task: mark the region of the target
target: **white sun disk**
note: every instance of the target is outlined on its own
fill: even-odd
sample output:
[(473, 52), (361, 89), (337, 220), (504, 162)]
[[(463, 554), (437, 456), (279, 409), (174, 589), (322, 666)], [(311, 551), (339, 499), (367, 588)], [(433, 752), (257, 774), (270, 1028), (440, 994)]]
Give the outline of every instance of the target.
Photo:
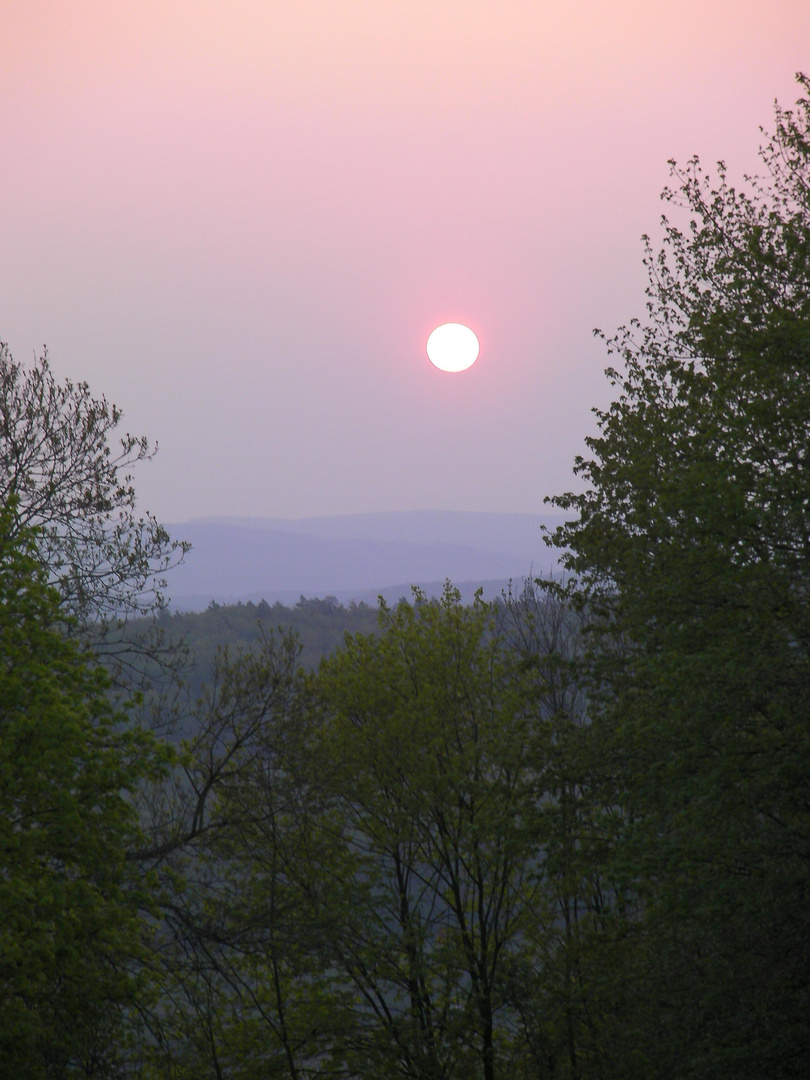
[(441, 370), (454, 373), (468, 369), (478, 358), (480, 346), (475, 333), (467, 326), (457, 323), (447, 323), (435, 328), (428, 338), (426, 347), (428, 356), (432, 364)]

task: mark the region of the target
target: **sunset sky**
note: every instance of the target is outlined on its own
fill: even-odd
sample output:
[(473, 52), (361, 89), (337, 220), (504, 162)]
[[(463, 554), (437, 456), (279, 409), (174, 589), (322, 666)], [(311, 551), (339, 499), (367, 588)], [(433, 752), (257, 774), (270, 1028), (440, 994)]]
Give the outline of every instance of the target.
[[(571, 464), (593, 426), (592, 407), (607, 405), (606, 356), (592, 329), (612, 330), (644, 310), (641, 233), (657, 234), (668, 159), (726, 160), (733, 179), (758, 168), (759, 127), (771, 128), (774, 97), (788, 107), (799, 95), (793, 74), (810, 70), (809, 0), (192, 0), (0, 0), (0, 337), (24, 363), (47, 346), (56, 375), (80, 379), (124, 408), (126, 429), (159, 440), (160, 454), (135, 478), (143, 507), (172, 522), (210, 515), (302, 516), (416, 508), (540, 512), (543, 497), (572, 487)], [(480, 338), (481, 358), (463, 374), (442, 374), (426, 359), (425, 340), (436, 324), (466, 322)]]

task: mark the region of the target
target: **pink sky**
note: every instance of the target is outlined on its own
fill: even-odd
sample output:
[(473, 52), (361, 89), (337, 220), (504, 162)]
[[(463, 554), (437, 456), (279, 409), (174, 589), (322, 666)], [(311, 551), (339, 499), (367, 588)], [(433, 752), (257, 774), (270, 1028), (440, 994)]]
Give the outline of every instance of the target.
[[(640, 234), (656, 231), (668, 158), (726, 159), (733, 176), (755, 169), (760, 126), (770, 127), (775, 97), (788, 106), (798, 96), (793, 73), (810, 69), (809, 0), (489, 0), (136, 0), (5, 0), (0, 6), (0, 336), (24, 362), (47, 343), (56, 373), (88, 382), (124, 408), (128, 429), (159, 439), (160, 455), (136, 478), (143, 504), (168, 521), (218, 514), (288, 516), (413, 509), (540, 511), (543, 496), (572, 486), (571, 465), (593, 423), (590, 408), (608, 403), (604, 353), (591, 328), (613, 329), (644, 309)], [(423, 352), (429, 330), (448, 320), (467, 322), (482, 340), (480, 361), (459, 376), (438, 373)]]

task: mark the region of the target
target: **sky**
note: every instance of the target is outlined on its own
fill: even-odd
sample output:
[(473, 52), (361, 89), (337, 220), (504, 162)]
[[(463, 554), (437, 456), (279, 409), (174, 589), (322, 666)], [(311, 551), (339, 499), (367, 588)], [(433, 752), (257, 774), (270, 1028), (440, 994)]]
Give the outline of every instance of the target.
[[(0, 0), (0, 339), (26, 365), (46, 346), (56, 376), (85, 381), (124, 410), (124, 429), (158, 440), (159, 454), (135, 474), (140, 506), (168, 522), (215, 516), (291, 517), (423, 509), (542, 513), (544, 496), (577, 488), (571, 465), (595, 423), (592, 410), (610, 403), (606, 354), (592, 329), (612, 331), (645, 309), (641, 234), (657, 235), (669, 159), (726, 160), (732, 179), (757, 170), (760, 127), (771, 128), (774, 98), (787, 107), (799, 96), (794, 73), (810, 70), (810, 2), (804, 0), (312, 0)], [(449, 320), (468, 324), (480, 338), (481, 357), (466, 373), (442, 374), (428, 361), (424, 345), (432, 328)]]

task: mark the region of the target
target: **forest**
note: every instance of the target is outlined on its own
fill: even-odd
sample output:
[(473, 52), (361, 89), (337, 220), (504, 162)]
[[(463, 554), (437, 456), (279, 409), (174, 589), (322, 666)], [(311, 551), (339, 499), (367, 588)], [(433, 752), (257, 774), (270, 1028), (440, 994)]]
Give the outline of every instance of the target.
[(696, 158), (672, 168), (661, 245), (646, 241), (646, 314), (605, 339), (614, 398), (574, 466), (579, 488), (549, 500), (567, 519), (547, 540), (563, 554), (565, 579), (529, 581), (497, 603), (463, 604), (450, 582), (438, 600), (420, 594), (379, 609), (303, 598), (296, 607), (243, 604), (184, 617), (166, 609), (166, 581), (188, 550), (149, 515), (138, 516), (133, 472), (155, 452), (148, 439), (117, 433), (122, 413), (82, 382), (57, 382), (44, 355), (29, 369), (0, 352), (0, 1080), (265, 1080), (617, 1080), (806, 1077), (810, 1047), (810, 95), (810, 80), (799, 75), (801, 98), (792, 110), (779, 107), (760, 151), (764, 176), (732, 187), (722, 164), (709, 176)]
[[(158, 615), (159, 634), (167, 643), (182, 645), (180, 652), (183, 688), (190, 700), (196, 700), (212, 677), (219, 655), (226, 649), (233, 650), (256, 648), (268, 634), (294, 634), (299, 650), (297, 664), (308, 670), (316, 669), (320, 660), (344, 644), (346, 634), (374, 634), (378, 627), (377, 609), (363, 602), (344, 605), (331, 596), (321, 598), (301, 596), (297, 604), (291, 607), (278, 602), (220, 604), (212, 600), (204, 612), (171, 611), (165, 608)], [(122, 630), (121, 639), (135, 641), (154, 630), (149, 615), (129, 622)], [(169, 688), (173, 683), (170, 673), (152, 669), (149, 688)]]

